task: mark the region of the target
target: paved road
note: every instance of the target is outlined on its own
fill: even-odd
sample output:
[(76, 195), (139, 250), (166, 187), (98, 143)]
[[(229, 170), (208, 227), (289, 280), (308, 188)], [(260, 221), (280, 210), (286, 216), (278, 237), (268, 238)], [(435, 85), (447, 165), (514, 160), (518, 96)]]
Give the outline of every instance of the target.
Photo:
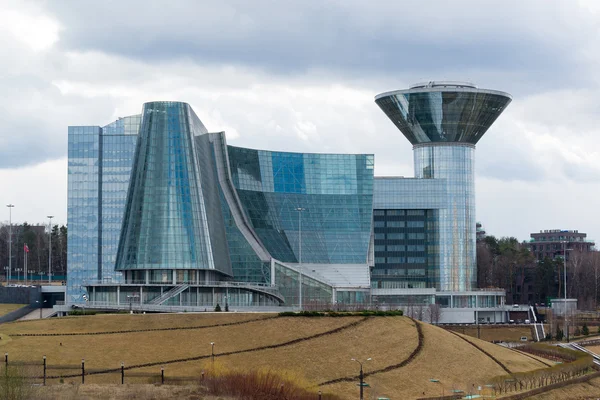
[[(27, 320), (40, 319), (40, 313), (39, 309), (37, 309), (24, 316), (19, 319), (20, 321), (24, 320)], [(52, 315), (55, 311), (51, 308), (43, 308), (42, 311), (42, 318), (46, 318)]]

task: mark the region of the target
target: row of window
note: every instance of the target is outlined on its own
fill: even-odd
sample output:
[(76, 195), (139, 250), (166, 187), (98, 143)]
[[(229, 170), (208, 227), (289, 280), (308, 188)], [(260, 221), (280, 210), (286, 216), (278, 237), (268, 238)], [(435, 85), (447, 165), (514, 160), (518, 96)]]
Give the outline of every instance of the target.
[(395, 251), (425, 251), (425, 245), (375, 245), (374, 248), (375, 252), (379, 252), (388, 251), (388, 252)]
[(384, 210), (378, 209), (373, 211), (373, 215), (378, 216), (402, 216), (406, 215), (411, 216), (424, 216), (426, 211), (422, 210)]
[(402, 264), (406, 263), (413, 264), (424, 264), (426, 261), (426, 257), (375, 257), (375, 264)]
[(374, 223), (374, 227), (377, 228), (389, 227), (394, 228), (402, 227), (417, 228), (425, 228), (425, 221), (379, 221), (375, 220)]
[(402, 240), (406, 239), (411, 240), (425, 240), (425, 233), (375, 233), (373, 238), (377, 241), (382, 240)]

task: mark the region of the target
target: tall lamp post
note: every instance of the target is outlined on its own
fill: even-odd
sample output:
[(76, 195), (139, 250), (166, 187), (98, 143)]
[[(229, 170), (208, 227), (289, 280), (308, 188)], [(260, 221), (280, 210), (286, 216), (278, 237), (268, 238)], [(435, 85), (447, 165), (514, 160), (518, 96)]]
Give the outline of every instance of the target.
[(15, 206), (12, 204), (7, 204), (9, 205), (5, 205), (9, 208), (9, 256), (8, 277), (9, 282), (11, 278), (12, 266), (12, 208)]
[(129, 300), (130, 310), (130, 314), (132, 314), (132, 306), (133, 300), (138, 298), (140, 297), (138, 293), (134, 293), (130, 295), (127, 295), (127, 297)]
[(214, 370), (214, 348), (215, 342), (210, 342), (211, 346), (211, 363)]
[(564, 303), (563, 307), (564, 313), (564, 326), (566, 338), (567, 342), (569, 342), (569, 337), (567, 317), (567, 284), (566, 267), (566, 263), (567, 241), (563, 241), (563, 256), (564, 278), (564, 291), (563, 289), (564, 297)]
[(42, 313), (43, 303), (46, 303), (47, 301), (48, 300), (38, 301), (36, 299), (36, 303), (39, 303), (40, 315), (40, 319), (42, 319)]
[(52, 256), (52, 243), (51, 239), (52, 231), (52, 225), (51, 221), (53, 217), (52, 215), (48, 215), (49, 223), (49, 254), (48, 275), (49, 281), (47, 282), (51, 283), (51, 276)]
[(302, 220), (301, 215), (302, 217), (302, 212), (306, 210), (306, 209), (302, 207), (298, 207), (295, 209), (298, 213), (299, 229), (299, 243), (298, 248), (299, 254), (299, 308), (301, 311), (303, 307), (302, 294)]
[[(360, 384), (359, 382), (360, 390), (360, 400), (364, 400), (364, 395), (363, 397), (364, 391), (364, 387), (366, 384), (364, 383), (363, 364), (362, 362), (357, 359), (353, 358), (350, 360), (359, 363), (360, 367), (360, 372), (359, 376)], [(367, 358), (364, 362), (372, 360), (372, 358)]]

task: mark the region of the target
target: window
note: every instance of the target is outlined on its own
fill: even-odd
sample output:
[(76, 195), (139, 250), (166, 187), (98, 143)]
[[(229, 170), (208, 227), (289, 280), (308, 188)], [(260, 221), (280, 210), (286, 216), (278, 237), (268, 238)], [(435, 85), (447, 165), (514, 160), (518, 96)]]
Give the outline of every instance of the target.
[(405, 222), (403, 221), (387, 221), (387, 227), (403, 227), (405, 226)]
[(408, 227), (415, 228), (424, 228), (424, 221), (408, 221), (407, 224)]
[(388, 257), (387, 260), (389, 264), (394, 263), (404, 263), (405, 258), (403, 257)]
[(379, 227), (385, 227), (385, 221), (374, 221), (374, 227), (378, 228)]
[(390, 240), (403, 240), (405, 237), (406, 236), (402, 233), (388, 233), (387, 235), (387, 239)]
[(425, 270), (423, 269), (408, 269), (407, 271), (408, 275), (417, 276), (425, 276)]
[(424, 210), (407, 210), (406, 215), (411, 216), (424, 216)]
[(387, 251), (405, 251), (405, 246), (403, 245), (388, 245), (387, 247)]
[(385, 211), (383, 210), (374, 210), (373, 213), (374, 216), (383, 216), (385, 215)]
[(387, 215), (390, 216), (398, 216), (405, 215), (404, 210), (387, 210)]

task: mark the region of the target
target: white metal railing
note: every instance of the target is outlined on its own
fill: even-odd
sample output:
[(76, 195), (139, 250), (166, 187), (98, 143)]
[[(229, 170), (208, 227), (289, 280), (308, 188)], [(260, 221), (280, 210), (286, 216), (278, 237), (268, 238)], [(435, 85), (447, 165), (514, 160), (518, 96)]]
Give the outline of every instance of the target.
[[(184, 284), (192, 286), (205, 286), (228, 287), (257, 287), (263, 289), (268, 289), (270, 288), (277, 289), (278, 286), (264, 283), (242, 282), (218, 281), (206, 281), (196, 282), (191, 281), (187, 282), (180, 282), (175, 285)], [(149, 281), (147, 284), (146, 281), (140, 281), (124, 282), (114, 281), (114, 282), (103, 280), (95, 280), (91, 279), (83, 281), (83, 286), (88, 285), (160, 285), (167, 285), (172, 286), (173, 282), (153, 281)]]
[(182, 284), (176, 286), (170, 290), (158, 297), (147, 302), (149, 304), (154, 304), (159, 305), (166, 301), (170, 298), (175, 296), (179, 294), (185, 290), (190, 286), (186, 284)]
[[(212, 303), (187, 305), (175, 306), (167, 305), (139, 304), (127, 304), (112, 302), (90, 301), (85, 304), (85, 306), (77, 304), (75, 307), (89, 309), (101, 309), (124, 310), (141, 311), (164, 312), (196, 312), (213, 311), (215, 305)], [(242, 310), (275, 311), (279, 311), (290, 308), (288, 307), (281, 307), (274, 305), (252, 306), (238, 306), (230, 304), (229, 307)]]

